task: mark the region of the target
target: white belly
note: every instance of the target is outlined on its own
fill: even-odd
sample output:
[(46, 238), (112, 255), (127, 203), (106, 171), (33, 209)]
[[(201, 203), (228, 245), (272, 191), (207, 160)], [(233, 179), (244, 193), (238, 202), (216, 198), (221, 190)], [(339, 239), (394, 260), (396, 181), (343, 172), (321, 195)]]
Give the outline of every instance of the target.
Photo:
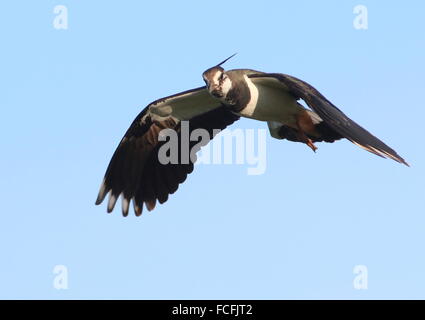
[(245, 117), (263, 121), (277, 121), (294, 127), (296, 121), (295, 116), (304, 108), (299, 105), (293, 96), (284, 91), (282, 88), (272, 87), (260, 84), (254, 85), (250, 79), (245, 76), (251, 95), (251, 99), (245, 108), (239, 112), (239, 115)]

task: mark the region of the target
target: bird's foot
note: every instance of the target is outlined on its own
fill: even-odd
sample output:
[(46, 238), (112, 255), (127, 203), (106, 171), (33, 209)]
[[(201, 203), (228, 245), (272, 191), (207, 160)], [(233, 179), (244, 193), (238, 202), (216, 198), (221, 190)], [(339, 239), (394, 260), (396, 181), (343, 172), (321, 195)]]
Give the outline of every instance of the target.
[(316, 147), (311, 139), (308, 139), (306, 143), (313, 151), (313, 152), (317, 152), (315, 151), (319, 148)]

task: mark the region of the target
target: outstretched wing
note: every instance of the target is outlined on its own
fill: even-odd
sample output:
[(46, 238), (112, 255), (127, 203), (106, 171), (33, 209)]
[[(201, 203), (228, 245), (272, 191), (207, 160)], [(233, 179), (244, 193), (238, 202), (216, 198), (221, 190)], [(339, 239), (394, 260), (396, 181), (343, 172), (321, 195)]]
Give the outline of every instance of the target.
[(322, 120), (332, 129), (339, 134), (362, 148), (379, 156), (390, 158), (398, 162), (408, 165), (406, 161), (394, 150), (348, 117), (328, 100), (316, 89), (304, 81), (288, 75), (277, 73), (260, 73), (249, 75), (254, 84), (267, 85), (267, 86), (276, 87), (289, 92), (297, 99), (303, 99), (312, 110), (317, 113)]
[(112, 211), (118, 199), (122, 194), (122, 212), (124, 216), (128, 215), (129, 206), (132, 199), (136, 215), (141, 215), (144, 203), (149, 211), (154, 209), (157, 201), (162, 204), (167, 200), (169, 195), (176, 191), (180, 183), (184, 182), (188, 174), (193, 171), (193, 162), (189, 155), (184, 156), (187, 161), (176, 163), (161, 164), (158, 154), (159, 150), (168, 141), (162, 141), (159, 137), (161, 130), (166, 129), (174, 130), (178, 139), (178, 149), (180, 153), (182, 143), (188, 143), (190, 151), (195, 146), (199, 149), (202, 145), (201, 141), (183, 141), (187, 136), (183, 134), (181, 120), (187, 120), (189, 136), (194, 129), (205, 129), (211, 140), (217, 131), (213, 129), (223, 129), (240, 118), (232, 113), (218, 101), (211, 97), (205, 87), (201, 87), (157, 100), (148, 105), (135, 119), (124, 136), (113, 155), (105, 174), (97, 199), (95, 204), (100, 204), (109, 193), (107, 212)]

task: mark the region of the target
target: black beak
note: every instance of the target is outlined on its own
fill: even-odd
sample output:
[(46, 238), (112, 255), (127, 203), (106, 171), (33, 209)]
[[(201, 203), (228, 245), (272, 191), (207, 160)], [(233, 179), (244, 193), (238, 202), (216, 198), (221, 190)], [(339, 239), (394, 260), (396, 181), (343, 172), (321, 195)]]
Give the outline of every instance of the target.
[(211, 94), (216, 97), (219, 98), (223, 97), (223, 93), (219, 90), (217, 89), (215, 89), (211, 91)]

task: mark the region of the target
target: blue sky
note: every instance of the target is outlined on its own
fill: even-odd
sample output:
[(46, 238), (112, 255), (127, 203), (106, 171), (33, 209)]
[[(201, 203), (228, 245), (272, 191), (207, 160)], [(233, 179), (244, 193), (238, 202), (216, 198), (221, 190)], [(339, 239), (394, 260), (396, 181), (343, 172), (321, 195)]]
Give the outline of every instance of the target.
[[(322, 299), (425, 298), (424, 209), (425, 190), (423, 179), (425, 175), (423, 81), (425, 45), (423, 35), (425, 24), (422, 16), (425, 6), (422, 2), (388, 3), (373, 1), (136, 1), (21, 1), (0, 4), (0, 36), (2, 43), (0, 54), (0, 105), (2, 110), (0, 173), (1, 214), (0, 233), (0, 298), (75, 299), (204, 299), (208, 298), (255, 299)], [(226, 68), (248, 68), (294, 75), (312, 84), (351, 117), (392, 146), (411, 164), (410, 168), (376, 157), (345, 141), (332, 144), (319, 144), (316, 155), (304, 145), (267, 138), (267, 169), (264, 175), (248, 176), (244, 165), (200, 165), (168, 202), (140, 218), (122, 218), (118, 210), (107, 216), (105, 206), (94, 207), (94, 201), (106, 167), (115, 148), (131, 121), (146, 104), (158, 98), (202, 85), (201, 72), (235, 52), (239, 54), (226, 64)], [(360, 3), (368, 8), (368, 30), (355, 30), (353, 8)], [(68, 30), (58, 30), (53, 27), (55, 5), (65, 5), (68, 9)], [(355, 290), (353, 267), (364, 264), (368, 271), (367, 290)], [(68, 289), (59, 290), (54, 287), (56, 265), (64, 265), (68, 272)], [(235, 124), (234, 128), (267, 128), (264, 124), (244, 119)]]

